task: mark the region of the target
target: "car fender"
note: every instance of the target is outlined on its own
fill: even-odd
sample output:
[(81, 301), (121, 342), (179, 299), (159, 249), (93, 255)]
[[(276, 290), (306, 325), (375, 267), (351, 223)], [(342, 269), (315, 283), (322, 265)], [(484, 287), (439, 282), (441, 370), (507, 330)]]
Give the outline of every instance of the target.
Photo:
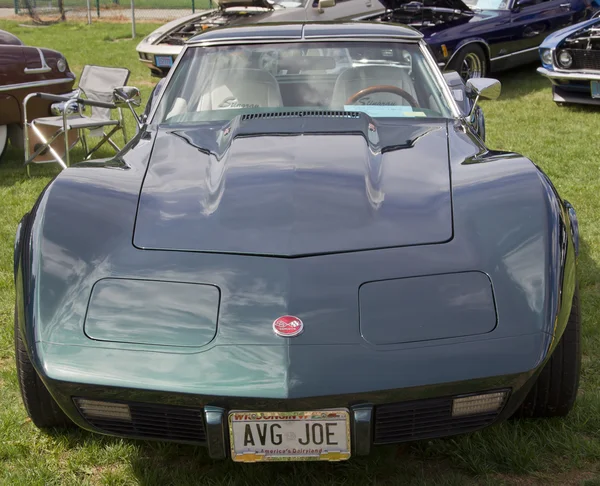
[(18, 224), (15, 236), (14, 245), (14, 251), (13, 255), (14, 259), (14, 275), (16, 280), (21, 252), (21, 248), (23, 239), (23, 235), (25, 228), (27, 224), (28, 218), (29, 213), (26, 213), (22, 218)]
[(468, 45), (473, 44), (479, 44), (483, 49), (486, 56), (486, 64), (489, 71), (489, 65), (491, 54), (490, 47), (488, 43), (484, 39), (479, 37), (472, 38), (466, 39), (459, 42), (453, 52), (448, 59), (444, 67), (448, 66), (456, 56), (461, 49)]

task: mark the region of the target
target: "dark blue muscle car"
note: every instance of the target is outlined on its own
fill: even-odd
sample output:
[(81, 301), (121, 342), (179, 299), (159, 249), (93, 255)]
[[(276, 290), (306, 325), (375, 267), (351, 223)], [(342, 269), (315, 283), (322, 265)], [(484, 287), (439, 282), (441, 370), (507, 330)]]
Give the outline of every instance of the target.
[(538, 68), (538, 72), (549, 78), (552, 83), (553, 99), (557, 104), (570, 103), (592, 104), (600, 105), (600, 18), (596, 13), (595, 18), (564, 29), (548, 37), (540, 47), (540, 55), (543, 67)]
[(589, 0), (428, 0), (421, 1), (393, 0), (380, 0), (388, 11), (377, 19), (410, 25), (423, 33), (440, 66), (447, 70), (459, 71), (465, 80), (471, 77), (483, 77), (491, 71), (499, 71), (538, 60), (537, 49), (547, 35), (562, 28), (589, 18), (593, 8)]

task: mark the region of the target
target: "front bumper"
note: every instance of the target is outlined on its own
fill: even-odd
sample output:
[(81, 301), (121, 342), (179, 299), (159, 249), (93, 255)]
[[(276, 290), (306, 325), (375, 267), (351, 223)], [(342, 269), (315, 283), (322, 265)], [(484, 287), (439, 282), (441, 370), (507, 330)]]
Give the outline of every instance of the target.
[(167, 75), (170, 69), (169, 67), (158, 67), (156, 61), (156, 56), (172, 57), (173, 63), (181, 51), (183, 47), (181, 46), (161, 45), (149, 44), (142, 42), (137, 46), (136, 50), (138, 54), (140, 62), (144, 63), (150, 70), (153, 76), (163, 77)]
[[(513, 376), (475, 382), (456, 384), (450, 386), (421, 388), (411, 391), (425, 398), (399, 402), (373, 403), (398, 390), (359, 395), (328, 396), (308, 399), (279, 401), (275, 400), (215, 397), (198, 397), (175, 394), (158, 395), (154, 392), (67, 384), (52, 383), (53, 392), (73, 421), (82, 428), (104, 434), (129, 438), (178, 442), (208, 447), (209, 455), (215, 459), (223, 459), (229, 456), (228, 412), (232, 410), (267, 411), (294, 410), (302, 411), (335, 408), (346, 408), (350, 411), (352, 455), (368, 455), (374, 446), (423, 440), (472, 432), (509, 418), (516, 410), (533, 384), (535, 374), (528, 376)], [(507, 397), (497, 411), (461, 416), (452, 416), (452, 399), (475, 394), (505, 392)], [(87, 400), (99, 400), (128, 405), (132, 419), (125, 421), (102, 417), (86, 416), (85, 410), (79, 405), (81, 395)], [(461, 389), (478, 390), (468, 393), (456, 393)], [(200, 406), (205, 400), (217, 404)], [(516, 388), (506, 387), (509, 383)]]
[(590, 81), (600, 81), (600, 73), (582, 72), (565, 72), (549, 70), (540, 66), (536, 71), (546, 77), (552, 82), (553, 92), (553, 101), (560, 103), (573, 103), (593, 105), (600, 105), (600, 98), (592, 98)]
[[(212, 458), (225, 458), (228, 454), (227, 414), (231, 410), (272, 411), (301, 411), (348, 408), (351, 413), (353, 455), (368, 455), (373, 445), (420, 440), (474, 431), (511, 416), (522, 401), (542, 366), (552, 337), (542, 332), (509, 338), (469, 340), (435, 345), (382, 350), (367, 346), (281, 346), (254, 346), (251, 351), (241, 346), (218, 346), (201, 353), (176, 354), (158, 353), (144, 357), (145, 352), (95, 348), (85, 348), (39, 343), (35, 346), (44, 358), (36, 366), (52, 395), (71, 419), (82, 428), (101, 433), (131, 438), (165, 440), (208, 446)], [(494, 413), (452, 418), (452, 399), (458, 396), (505, 390), (509, 396), (501, 409)], [(85, 417), (76, 403), (79, 398), (127, 403), (139, 419), (130, 423)], [(256, 360), (270, 359), (273, 364), (257, 371)], [(278, 364), (271, 360), (280, 351), (286, 358)]]

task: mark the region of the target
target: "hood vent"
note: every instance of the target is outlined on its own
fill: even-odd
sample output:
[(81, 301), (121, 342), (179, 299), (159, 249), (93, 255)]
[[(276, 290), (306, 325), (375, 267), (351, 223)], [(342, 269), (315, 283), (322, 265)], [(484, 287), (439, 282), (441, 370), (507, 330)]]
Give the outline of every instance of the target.
[(360, 118), (360, 112), (350, 111), (334, 111), (324, 110), (322, 111), (297, 111), (281, 112), (259, 113), (242, 115), (241, 120), (244, 121), (256, 119), (279, 118), (312, 117), (341, 118), (351, 118), (356, 119)]

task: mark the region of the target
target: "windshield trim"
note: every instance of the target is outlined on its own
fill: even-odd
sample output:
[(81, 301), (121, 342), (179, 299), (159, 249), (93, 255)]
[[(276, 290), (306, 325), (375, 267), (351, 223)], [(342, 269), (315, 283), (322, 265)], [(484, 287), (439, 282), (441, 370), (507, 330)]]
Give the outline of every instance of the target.
[(437, 63), (423, 39), (396, 37), (383, 37), (378, 35), (370, 37), (356, 36), (332, 36), (314, 37), (298, 39), (297, 37), (291, 38), (287, 38), (283, 37), (277, 38), (270, 37), (266, 39), (247, 38), (233, 39), (226, 41), (186, 44), (176, 59), (165, 78), (163, 86), (148, 117), (147, 125), (153, 124), (156, 113), (169, 84), (180, 62), (189, 48), (197, 48), (218, 46), (222, 45), (251, 44), (273, 44), (296, 43), (321, 41), (344, 42), (350, 41), (365, 42), (393, 42), (417, 44), (441, 91), (443, 97), (454, 118), (459, 119), (463, 118), (457, 104), (452, 95), (449, 87), (445, 80)]

